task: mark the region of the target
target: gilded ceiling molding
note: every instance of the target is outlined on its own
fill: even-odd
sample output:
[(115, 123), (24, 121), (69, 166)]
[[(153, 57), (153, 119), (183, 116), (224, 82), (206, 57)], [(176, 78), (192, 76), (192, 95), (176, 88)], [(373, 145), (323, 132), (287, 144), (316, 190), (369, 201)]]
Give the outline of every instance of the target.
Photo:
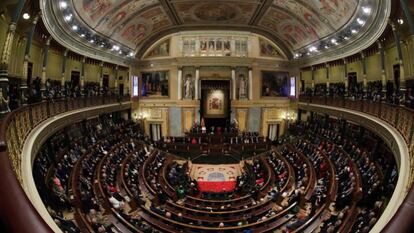
[(59, 21), (54, 13), (53, 5), (53, 1), (45, 0), (40, 0), (40, 7), (42, 14), (41, 13), (42, 20), (46, 28), (53, 38), (55, 40), (60, 44), (66, 48), (74, 52), (91, 58), (118, 65), (127, 66), (129, 65), (130, 61), (111, 53), (100, 50), (85, 43), (81, 43), (78, 38), (73, 35), (70, 35), (71, 31), (66, 28), (66, 29), (60, 25)]

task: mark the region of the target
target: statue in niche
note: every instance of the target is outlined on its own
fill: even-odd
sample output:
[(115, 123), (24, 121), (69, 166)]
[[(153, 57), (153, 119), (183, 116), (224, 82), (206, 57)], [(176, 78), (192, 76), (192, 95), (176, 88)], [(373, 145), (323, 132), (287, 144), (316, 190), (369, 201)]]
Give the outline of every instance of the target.
[(193, 85), (192, 78), (191, 74), (187, 74), (186, 77), (186, 79), (184, 85), (184, 98), (187, 99), (192, 99), (193, 97)]
[(239, 99), (246, 99), (247, 97), (247, 93), (248, 83), (246, 78), (243, 74), (239, 74)]
[(10, 112), (9, 103), (9, 98), (8, 100), (7, 96), (3, 95), (3, 88), (0, 88), (0, 114), (4, 114), (5, 113)]

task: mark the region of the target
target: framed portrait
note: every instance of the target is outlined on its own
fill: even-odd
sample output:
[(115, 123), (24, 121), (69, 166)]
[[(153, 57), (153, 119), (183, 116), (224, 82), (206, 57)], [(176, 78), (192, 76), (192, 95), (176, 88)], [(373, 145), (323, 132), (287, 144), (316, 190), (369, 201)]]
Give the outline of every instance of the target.
[(155, 71), (153, 72), (143, 72), (142, 75), (141, 96), (146, 97), (168, 97), (169, 95), (169, 72), (167, 71)]
[(262, 97), (288, 97), (289, 93), (288, 73), (286, 72), (274, 71), (262, 71), (262, 82), (261, 93)]

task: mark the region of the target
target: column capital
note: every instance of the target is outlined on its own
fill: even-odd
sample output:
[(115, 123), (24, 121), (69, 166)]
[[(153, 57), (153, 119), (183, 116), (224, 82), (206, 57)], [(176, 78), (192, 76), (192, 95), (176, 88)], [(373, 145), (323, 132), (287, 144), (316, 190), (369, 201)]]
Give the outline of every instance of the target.
[(12, 21), (9, 25), (9, 32), (15, 32), (15, 31), (17, 27), (17, 23), (13, 22)]
[(53, 37), (49, 36), (46, 42), (46, 46), (50, 46), (50, 45), (52, 38)]
[(37, 24), (39, 19), (39, 15), (36, 15), (33, 20), (32, 23), (34, 25), (36, 25)]
[(63, 53), (64, 57), (67, 57), (69, 50), (67, 49), (65, 49), (64, 54)]
[(378, 41), (376, 42), (379, 49), (381, 50), (383, 48), (383, 44), (380, 40), (376, 40)]
[(390, 20), (388, 20), (388, 23), (391, 27), (393, 31), (396, 31), (396, 27), (395, 23)]

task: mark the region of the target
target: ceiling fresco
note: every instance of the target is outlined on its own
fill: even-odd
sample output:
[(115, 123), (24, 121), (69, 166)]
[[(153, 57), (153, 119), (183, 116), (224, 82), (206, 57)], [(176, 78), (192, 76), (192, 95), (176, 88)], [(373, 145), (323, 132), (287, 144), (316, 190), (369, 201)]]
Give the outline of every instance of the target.
[[(372, 5), (372, 11), (380, 12), (379, 2), (385, 2), (389, 0), (236, 0), (112, 0), (63, 0), (59, 1), (50, 1), (52, 12), (63, 26), (66, 20), (67, 28), (73, 27), (73, 21), (64, 19), (68, 9), (82, 28), (86, 28), (95, 35), (99, 35), (108, 40), (117, 43), (135, 52), (145, 47), (145, 43), (151, 43), (169, 33), (184, 30), (210, 29), (215, 30), (239, 30), (250, 31), (264, 35), (292, 54), (321, 40), (337, 34), (360, 17), (362, 7)], [(377, 13), (369, 15), (372, 19)], [(62, 1), (66, 3), (62, 10)], [(39, 0), (44, 2), (48, 0)]]
[(249, 21), (253, 15), (259, 3), (255, 1), (185, 1), (173, 1), (173, 5), (177, 12), (183, 24), (205, 24), (203, 23), (212, 24), (218, 23), (235, 24), (242, 24), (247, 25)]
[(120, 0), (73, 0), (74, 9), (82, 20), (95, 31), (123, 44), (130, 48), (134, 48), (147, 36), (152, 32), (160, 30), (164, 27), (171, 26), (172, 22), (159, 4), (159, 0), (118, 1)]
[(259, 25), (270, 29), (275, 33), (281, 36), (283, 40), (287, 43), (294, 49), (298, 49), (327, 36), (334, 33), (351, 19), (358, 5), (358, 0), (278, 0), (274, 0), (272, 6), (266, 13), (259, 24)]

